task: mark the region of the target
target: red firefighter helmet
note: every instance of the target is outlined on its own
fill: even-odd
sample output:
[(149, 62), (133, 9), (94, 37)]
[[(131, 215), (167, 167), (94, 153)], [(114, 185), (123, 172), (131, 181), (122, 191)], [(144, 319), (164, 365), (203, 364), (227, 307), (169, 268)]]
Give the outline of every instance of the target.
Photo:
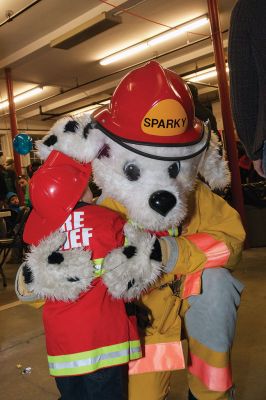
[(153, 60), (145, 65), (130, 72), (123, 78), (115, 90), (111, 100), (110, 105), (94, 112), (93, 117), (104, 132), (116, 141), (146, 145), (175, 146), (193, 145), (201, 140), (203, 135), (203, 124), (195, 118), (194, 105), (192, 97), (189, 89), (185, 82), (174, 72), (168, 69), (164, 69), (161, 65)]
[(53, 150), (45, 162), (34, 174), (30, 182), (30, 197), (33, 208), (26, 223), (24, 231), (23, 238), (26, 243), (37, 245), (39, 241), (61, 227), (71, 212), (83, 193), (88, 183), (91, 173), (91, 164), (82, 164), (64, 154), (57, 151)]

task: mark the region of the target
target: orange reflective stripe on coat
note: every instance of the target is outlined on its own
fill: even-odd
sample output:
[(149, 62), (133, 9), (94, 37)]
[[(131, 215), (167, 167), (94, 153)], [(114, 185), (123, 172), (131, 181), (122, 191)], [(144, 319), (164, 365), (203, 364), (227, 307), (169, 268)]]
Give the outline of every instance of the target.
[(203, 268), (217, 267), (226, 265), (230, 255), (230, 252), (227, 246), (222, 242), (217, 240), (210, 235), (206, 233), (195, 233), (197, 234), (188, 235), (186, 238), (197, 246), (205, 255), (207, 259), (206, 263)]
[(183, 289), (181, 297), (183, 299), (185, 299), (190, 296), (199, 294), (201, 290), (201, 280), (202, 270), (200, 270), (186, 276), (183, 285)]
[(185, 365), (184, 356), (181, 342), (180, 341), (176, 342), (162, 343), (153, 344), (149, 344), (145, 345), (144, 357), (138, 360), (129, 362), (129, 375), (140, 374), (150, 372), (173, 370), (184, 369)]
[(199, 378), (202, 383), (209, 389), (213, 391), (218, 391), (223, 392), (227, 390), (232, 387), (232, 383), (231, 370), (229, 366), (220, 368), (212, 366), (208, 364), (197, 356), (191, 353), (190, 354), (191, 365), (188, 368), (190, 373)]
[[(222, 266), (226, 265), (227, 262), (230, 255), (230, 251), (224, 243), (215, 239), (210, 235), (205, 233), (198, 233), (186, 236), (186, 238), (198, 247), (205, 255), (207, 259), (203, 269)], [(196, 295), (200, 293), (201, 289), (201, 276), (203, 271), (201, 270), (187, 275), (184, 281), (183, 285), (182, 298), (184, 299), (192, 295)]]

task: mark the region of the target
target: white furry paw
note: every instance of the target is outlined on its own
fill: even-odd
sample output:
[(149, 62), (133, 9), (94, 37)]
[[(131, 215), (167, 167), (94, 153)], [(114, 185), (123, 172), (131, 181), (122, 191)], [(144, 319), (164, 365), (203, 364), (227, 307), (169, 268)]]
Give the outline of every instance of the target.
[(28, 286), (28, 282), (30, 281), (30, 277), (27, 273), (31, 273), (26, 266), (26, 262), (23, 262), (20, 266), (17, 272), (15, 282), (15, 291), (18, 298), (20, 300), (24, 302), (34, 302), (39, 300), (39, 297), (31, 291), (29, 291)]
[(104, 142), (103, 135), (100, 134), (99, 130), (95, 129), (95, 125), (88, 114), (84, 113), (79, 116), (70, 116), (62, 118), (55, 123), (48, 134), (41, 140), (37, 142), (37, 146), (39, 154), (42, 159), (46, 159), (48, 157), (52, 150), (57, 150), (81, 162), (91, 162), (97, 155)]
[(75, 300), (81, 292), (88, 290), (93, 279), (93, 265), (91, 261), (91, 253), (83, 250), (82, 248), (73, 249), (68, 251), (61, 251), (60, 249), (66, 239), (65, 233), (57, 232), (52, 234), (48, 237), (41, 241), (37, 247), (32, 247), (30, 253), (27, 254), (27, 258), (23, 268), (23, 275), (28, 290), (36, 295), (40, 298), (46, 298), (60, 300)]
[(125, 232), (128, 236), (129, 245), (123, 248), (115, 249), (105, 257), (103, 268), (106, 272), (103, 276), (103, 280), (112, 296), (116, 298), (122, 298), (126, 300), (131, 300), (137, 298), (151, 286), (157, 279), (160, 275), (162, 271), (161, 253), (159, 241), (148, 233), (142, 232), (132, 227), (126, 228)]

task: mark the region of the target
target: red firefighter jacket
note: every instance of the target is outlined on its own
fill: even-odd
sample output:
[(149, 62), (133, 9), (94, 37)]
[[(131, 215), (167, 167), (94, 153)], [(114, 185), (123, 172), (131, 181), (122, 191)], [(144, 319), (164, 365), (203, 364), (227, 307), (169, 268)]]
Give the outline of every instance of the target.
[(76, 301), (69, 302), (61, 301), (46, 301), (43, 311), (43, 318), (46, 336), (49, 368), (51, 376), (63, 376), (87, 374), (102, 368), (123, 364), (141, 357), (141, 351), (138, 337), (135, 317), (127, 317), (124, 301), (112, 298), (99, 275), (101, 261), (110, 250), (124, 245), (123, 229), (125, 221), (116, 213), (103, 207), (88, 205), (74, 209), (60, 230), (67, 232), (67, 240), (64, 246), (63, 251), (83, 246), (87, 250), (92, 251), (92, 257), (95, 261), (97, 278), (92, 282), (92, 287), (86, 292), (82, 293)]

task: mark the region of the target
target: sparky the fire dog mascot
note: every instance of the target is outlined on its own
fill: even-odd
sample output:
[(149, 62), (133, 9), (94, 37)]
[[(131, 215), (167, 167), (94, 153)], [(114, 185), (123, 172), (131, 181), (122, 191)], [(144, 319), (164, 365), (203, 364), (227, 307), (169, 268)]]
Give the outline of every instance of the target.
[[(129, 400), (157, 400), (166, 398), (169, 392), (171, 371), (184, 368), (187, 363), (189, 391), (188, 398), (202, 400), (233, 400), (233, 383), (231, 374), (230, 357), (242, 284), (233, 277), (231, 271), (240, 258), (245, 235), (238, 213), (211, 190), (227, 186), (231, 178), (226, 163), (220, 156), (216, 139), (212, 136), (208, 123), (203, 123), (195, 118), (193, 101), (188, 87), (177, 74), (153, 61), (130, 72), (122, 79), (113, 94), (110, 105), (97, 110), (92, 116), (68, 117), (59, 120), (39, 145), (39, 152), (44, 159), (55, 149), (81, 162), (92, 162), (94, 180), (103, 191), (98, 203), (123, 215), (131, 226), (128, 232), (129, 252), (123, 247), (113, 250), (105, 257), (103, 278), (110, 294), (115, 298), (136, 299), (149, 313), (149, 326), (141, 332), (143, 343), (143, 357), (130, 363), (129, 374)], [(142, 285), (139, 276), (145, 272), (145, 265), (140, 261), (145, 257), (149, 272), (151, 255), (160, 265), (160, 275), (152, 286)], [(156, 238), (152, 246), (143, 246), (141, 236), (145, 232)], [(188, 342), (188, 359), (184, 360), (182, 339)], [(33, 280), (30, 290), (35, 290)]]

